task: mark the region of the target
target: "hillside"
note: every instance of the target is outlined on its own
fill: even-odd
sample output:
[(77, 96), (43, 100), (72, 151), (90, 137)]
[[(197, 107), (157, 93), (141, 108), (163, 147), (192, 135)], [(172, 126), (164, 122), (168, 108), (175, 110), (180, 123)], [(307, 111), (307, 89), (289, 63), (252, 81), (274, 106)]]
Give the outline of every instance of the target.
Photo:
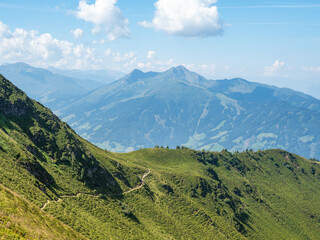
[(101, 147), (108, 150), (122, 152), (160, 145), (173, 147), (181, 145), (200, 150), (220, 151), (225, 148), (233, 152), (252, 148), (253, 150), (276, 148), (287, 150), (308, 158), (314, 157), (319, 159), (320, 151), (320, 132), (318, 125), (320, 118), (320, 101), (310, 96), (288, 89), (283, 89), (239, 79), (211, 81), (180, 66), (161, 73), (150, 72), (146, 73), (136, 70), (116, 82), (93, 91), (76, 101), (59, 110), (62, 118), (66, 121), (83, 137)]
[(72, 196), (82, 193), (94, 196), (101, 194), (117, 196), (124, 190), (129, 189), (139, 183), (138, 173), (143, 172), (143, 169), (129, 169), (108, 158), (106, 153), (78, 137), (68, 125), (60, 121), (52, 112), (36, 102), (28, 98), (25, 93), (18, 89), (1, 76), (0, 83), (0, 166), (1, 172), (0, 183), (19, 194), (39, 207), (43, 206), (48, 201), (57, 201), (62, 196)]
[[(0, 209), (1, 215), (0, 236), (28, 237), (31, 232), (42, 233), (46, 239), (79, 238), (83, 236), (89, 239), (317, 239), (320, 234), (320, 167), (318, 163), (281, 150), (251, 151), (233, 154), (225, 150), (220, 152), (209, 152), (186, 149), (144, 149), (129, 153), (113, 153), (100, 149), (79, 137), (66, 123), (62, 122), (49, 110), (33, 100), (0, 75), (0, 184), (0, 198), (5, 200), (1, 202)], [(29, 221), (39, 223), (29, 228)], [(44, 235), (49, 232), (62, 235)], [(8, 218), (14, 225), (7, 225)]]
[(0, 235), (2, 239), (62, 239), (66, 240), (73, 239), (87, 239), (69, 227), (52, 217), (51, 215), (44, 212), (20, 196), (8, 189), (0, 185)]
[[(319, 163), (306, 160), (282, 150), (273, 150), (232, 154), (225, 151), (220, 153), (198, 152), (191, 150), (177, 150), (156, 149), (152, 150), (144, 150), (122, 155), (125, 159), (129, 159), (136, 164), (147, 166), (151, 171), (152, 175), (148, 180), (148, 186), (144, 196), (150, 196), (149, 204), (145, 203), (138, 208), (137, 215), (138, 219), (147, 218), (144, 222), (156, 222), (164, 225), (169, 221), (170, 228), (166, 227), (171, 233), (176, 238), (187, 229), (187, 235), (195, 239), (217, 239), (222, 238), (241, 239), (245, 237), (249, 239), (317, 239), (320, 222), (320, 206), (316, 200), (320, 193), (319, 188), (320, 173)], [(147, 202), (142, 196), (131, 195), (129, 200), (131, 204), (142, 201)], [(158, 205), (158, 210), (153, 210), (152, 204)], [(240, 232), (243, 236), (237, 234), (234, 229)], [(163, 217), (159, 218), (159, 212)]]

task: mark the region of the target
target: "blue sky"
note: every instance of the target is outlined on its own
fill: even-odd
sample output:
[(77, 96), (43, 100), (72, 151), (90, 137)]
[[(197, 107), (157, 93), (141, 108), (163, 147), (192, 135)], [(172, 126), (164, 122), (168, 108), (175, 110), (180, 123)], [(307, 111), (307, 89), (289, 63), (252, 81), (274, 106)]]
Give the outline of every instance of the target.
[(305, 1), (261, 1), (245, 0), (241, 1), (213, 0), (95, 0), (82, 1), (78, 0), (35, 0), (31, 1), (13, 0), (0, 0), (0, 64), (21, 61), (40, 67), (54, 66), (59, 68), (98, 69), (111, 69), (124, 72), (128, 72), (136, 68), (146, 71), (152, 70), (161, 71), (170, 67), (183, 64), (190, 69), (212, 79), (242, 77), (250, 80), (299, 90), (320, 98), (320, 2), (315, 0)]

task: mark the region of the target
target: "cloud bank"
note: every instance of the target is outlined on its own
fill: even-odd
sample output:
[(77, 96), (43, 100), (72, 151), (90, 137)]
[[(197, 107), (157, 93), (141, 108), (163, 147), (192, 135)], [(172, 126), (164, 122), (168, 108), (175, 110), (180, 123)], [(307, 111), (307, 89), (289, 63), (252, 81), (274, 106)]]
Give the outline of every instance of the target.
[[(23, 62), (27, 63), (33, 66), (45, 68), (49, 66), (64, 69), (80, 69), (84, 70), (91, 69), (103, 69), (107, 68), (119, 71), (124, 71), (128, 72), (138, 67), (142, 67), (147, 70), (161, 69), (162, 70), (172, 67), (173, 61), (154, 61), (155, 51), (148, 51), (146, 57), (148, 61), (147, 63), (142, 63), (138, 57), (136, 52), (132, 51), (128, 52), (114, 52), (109, 48), (102, 52), (96, 50), (96, 48), (90, 47), (83, 44), (74, 44), (73, 42), (62, 40), (55, 38), (49, 33), (39, 34), (36, 30), (28, 31), (21, 28), (17, 28), (13, 30), (7, 25), (0, 21), (0, 64), (6, 63)], [(81, 35), (79, 30), (76, 36)], [(74, 30), (75, 34), (78, 31)]]
[(215, 5), (217, 1), (215, 0), (158, 0), (155, 4), (156, 9), (153, 20), (150, 22), (145, 21), (140, 23), (141, 25), (145, 27), (163, 31), (170, 35), (176, 35), (186, 37), (207, 37), (221, 34), (223, 31), (223, 25), (220, 19), (217, 7)]
[(95, 49), (87, 47), (82, 44), (76, 45), (68, 41), (58, 40), (48, 33), (40, 34), (36, 31), (28, 31), (21, 28), (17, 28), (12, 31), (9, 26), (0, 21), (0, 54), (2, 62), (24, 62), (42, 67), (53, 66), (67, 68), (87, 68), (92, 66), (97, 63), (95, 56)]

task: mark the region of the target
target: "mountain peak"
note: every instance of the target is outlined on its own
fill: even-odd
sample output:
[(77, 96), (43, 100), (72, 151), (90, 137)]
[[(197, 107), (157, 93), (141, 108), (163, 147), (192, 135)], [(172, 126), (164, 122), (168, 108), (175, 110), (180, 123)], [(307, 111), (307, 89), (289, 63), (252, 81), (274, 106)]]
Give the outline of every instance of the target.
[(184, 71), (190, 72), (185, 66), (181, 65), (180, 65), (176, 67), (174, 67), (174, 68), (179, 71), (183, 71), (186, 72)]
[(128, 74), (131, 75), (137, 75), (144, 74), (144, 72), (138, 69), (134, 69), (131, 73)]
[(205, 78), (198, 74), (189, 70), (184, 66), (182, 65), (178, 65), (180, 66), (170, 68), (170, 69), (163, 73), (164, 74), (168, 77), (173, 78), (177, 80), (184, 81), (194, 84), (203, 84), (208, 81)]
[(27, 69), (32, 68), (31, 66), (23, 62), (18, 62), (14, 63), (7, 63), (0, 66), (1, 67), (5, 67), (6, 69), (10, 68), (9, 69), (11, 68), (17, 70)]
[(134, 69), (134, 70), (127, 74), (124, 78), (127, 79), (139, 79), (143, 77), (146, 73), (138, 69)]
[(188, 73), (193, 73), (184, 66), (182, 65), (178, 65), (180, 66), (173, 67), (168, 70), (170, 72), (172, 72), (176, 74), (183, 75), (187, 74)]
[(125, 76), (122, 80), (123, 81), (128, 82), (126, 83), (131, 84), (139, 81), (145, 79), (153, 77), (157, 75), (159, 73), (153, 72), (144, 72), (138, 69), (134, 69), (134, 70)]

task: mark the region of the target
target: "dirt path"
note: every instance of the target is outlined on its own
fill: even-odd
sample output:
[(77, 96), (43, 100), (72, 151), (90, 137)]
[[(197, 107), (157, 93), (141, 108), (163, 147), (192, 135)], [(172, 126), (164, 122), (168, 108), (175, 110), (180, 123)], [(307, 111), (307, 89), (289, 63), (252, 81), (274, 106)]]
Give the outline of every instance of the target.
[(47, 200), (47, 201), (43, 206), (41, 209), (42, 210), (44, 210), (46, 206), (50, 203), (50, 200)]
[[(147, 177), (150, 173), (151, 172), (149, 168), (148, 171), (145, 173), (143, 175), (141, 179), (141, 183), (140, 185), (129, 190), (125, 192), (123, 192), (123, 194), (127, 194), (131, 192), (139, 189), (144, 185), (144, 181), (145, 177)], [(87, 195), (90, 196), (95, 196), (96, 198), (96, 195), (93, 195), (84, 193), (79, 193), (75, 195), (61, 195), (59, 199), (56, 201), (59, 202), (63, 200), (62, 198), (75, 198), (80, 197), (81, 194)], [(43, 211), (50, 202), (50, 200), (46, 200), (48, 201), (42, 206), (44, 207), (41, 207), (41, 211), (42, 209)]]
[[(84, 193), (79, 193), (75, 195), (61, 195), (60, 198), (73, 198), (80, 197), (81, 194), (86, 194)], [(91, 194), (87, 194), (85, 195), (89, 195)]]
[(129, 190), (125, 192), (123, 192), (123, 194), (127, 194), (133, 191), (140, 189), (144, 184), (144, 178), (148, 176), (150, 173), (150, 169), (147, 169), (149, 170), (145, 173), (143, 175), (141, 179), (141, 183), (140, 185)]
[[(76, 195), (64, 195), (60, 196), (60, 198), (55, 202), (60, 202), (64, 199), (61, 198), (75, 198), (80, 197), (81, 194), (85, 194), (83, 193), (79, 193)], [(41, 211), (42, 209), (43, 211), (50, 202), (50, 200), (46, 200), (48, 201), (42, 206), (44, 207), (41, 207)], [(94, 195), (86, 194), (90, 196), (96, 196)]]

